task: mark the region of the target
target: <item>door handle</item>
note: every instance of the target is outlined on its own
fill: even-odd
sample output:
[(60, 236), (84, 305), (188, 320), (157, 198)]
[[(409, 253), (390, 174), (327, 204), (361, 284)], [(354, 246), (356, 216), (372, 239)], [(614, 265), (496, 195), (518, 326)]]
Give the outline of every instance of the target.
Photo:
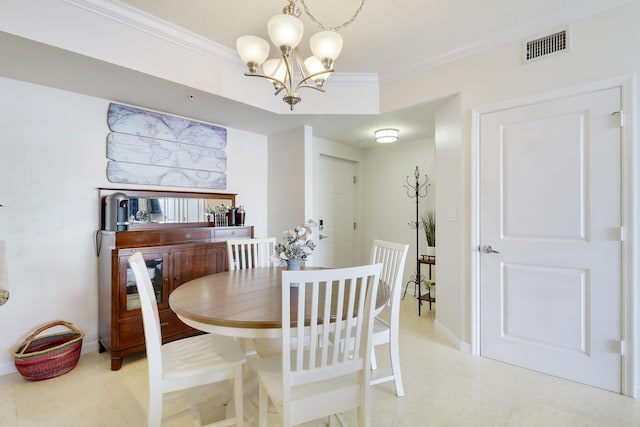
[(322, 239), (328, 238), (328, 236), (323, 235), (319, 235), (319, 240), (323, 240)]
[(491, 245), (487, 245), (483, 248), (483, 252), (489, 254), (493, 253), (497, 254), (501, 253), (500, 252), (493, 249)]

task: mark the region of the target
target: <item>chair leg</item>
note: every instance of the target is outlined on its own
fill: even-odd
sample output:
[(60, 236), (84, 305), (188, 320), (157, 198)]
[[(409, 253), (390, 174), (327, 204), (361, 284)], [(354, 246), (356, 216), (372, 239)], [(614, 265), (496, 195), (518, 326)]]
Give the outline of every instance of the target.
[(244, 421), (243, 398), (243, 366), (239, 366), (235, 368), (234, 381), (234, 401), (235, 409), (236, 427), (244, 427)]
[(269, 398), (261, 383), (259, 386), (259, 402), (258, 407), (259, 415), (259, 427), (267, 427), (268, 409)]
[(201, 425), (200, 414), (197, 408), (197, 403), (195, 397), (197, 393), (195, 391), (191, 391), (193, 392), (188, 393), (188, 397), (190, 405), (191, 413), (194, 427), (200, 427)]
[(161, 391), (155, 391), (151, 389), (149, 391), (148, 425), (147, 423), (148, 427), (160, 427), (162, 418), (163, 400), (163, 395)]
[(359, 408), (358, 409), (358, 426), (361, 427), (370, 427), (371, 425), (371, 421), (369, 417), (368, 411), (366, 410), (365, 405), (361, 404)]
[(400, 364), (400, 359), (398, 337), (398, 331), (392, 331), (389, 346), (392, 372), (395, 384), (397, 396), (400, 397), (404, 396), (404, 392), (403, 383)]

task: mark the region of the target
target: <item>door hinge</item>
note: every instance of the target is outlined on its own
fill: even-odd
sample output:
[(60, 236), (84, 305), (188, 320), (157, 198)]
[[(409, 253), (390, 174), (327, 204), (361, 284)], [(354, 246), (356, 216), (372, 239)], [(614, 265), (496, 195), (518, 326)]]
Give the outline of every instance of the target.
[(357, 223), (355, 222), (353, 222), (353, 230), (356, 230), (357, 228)]
[(624, 127), (624, 111), (622, 110), (614, 112), (613, 111), (612, 115), (618, 115), (619, 117), (619, 127), (622, 128)]
[(625, 344), (624, 340), (620, 340), (620, 355), (623, 356), (625, 355)]
[(620, 226), (619, 229), (619, 240), (620, 242), (624, 242), (625, 240), (625, 233), (624, 226)]
[(353, 183), (356, 184), (357, 182), (357, 177), (355, 176), (353, 176)]

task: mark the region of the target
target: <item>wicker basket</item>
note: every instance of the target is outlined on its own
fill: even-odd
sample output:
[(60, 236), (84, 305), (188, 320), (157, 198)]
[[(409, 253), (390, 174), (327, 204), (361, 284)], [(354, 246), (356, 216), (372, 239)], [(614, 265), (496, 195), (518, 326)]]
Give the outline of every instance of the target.
[[(63, 321), (55, 321), (37, 329), (20, 344), (13, 353), (15, 360), (15, 365), (19, 373), (29, 380), (37, 381), (55, 377), (63, 374), (73, 369), (77, 364), (81, 351), (84, 333), (76, 328), (70, 323)], [(56, 326), (66, 326), (71, 332), (63, 332), (37, 337), (41, 332)]]

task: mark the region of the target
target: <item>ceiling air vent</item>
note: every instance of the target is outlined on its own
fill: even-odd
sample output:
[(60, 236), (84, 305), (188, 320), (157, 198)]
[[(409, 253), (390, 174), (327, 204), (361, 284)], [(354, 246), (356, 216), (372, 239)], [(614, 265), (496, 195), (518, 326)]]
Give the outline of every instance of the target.
[(569, 33), (567, 28), (553, 33), (538, 37), (532, 40), (526, 41), (524, 42), (523, 47), (524, 62), (527, 63), (540, 58), (559, 53), (566, 52), (569, 47)]

